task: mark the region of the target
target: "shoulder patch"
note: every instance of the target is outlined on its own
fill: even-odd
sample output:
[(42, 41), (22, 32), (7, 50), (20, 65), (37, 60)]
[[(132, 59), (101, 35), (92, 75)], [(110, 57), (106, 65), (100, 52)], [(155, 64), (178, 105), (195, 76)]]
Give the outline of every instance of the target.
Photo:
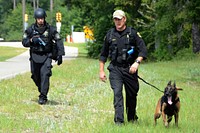
[(55, 36), (56, 40), (62, 39), (61, 38), (60, 36), (59, 33), (56, 33)]
[(27, 33), (24, 33), (23, 35), (23, 39), (27, 38)]
[(114, 39), (113, 37), (112, 42), (116, 41), (115, 37)]
[(141, 39), (142, 37), (138, 31), (137, 34)]
[(48, 33), (47, 29), (43, 34), (46, 38), (47, 37), (49, 33)]
[(106, 40), (106, 36), (104, 36), (104, 42)]

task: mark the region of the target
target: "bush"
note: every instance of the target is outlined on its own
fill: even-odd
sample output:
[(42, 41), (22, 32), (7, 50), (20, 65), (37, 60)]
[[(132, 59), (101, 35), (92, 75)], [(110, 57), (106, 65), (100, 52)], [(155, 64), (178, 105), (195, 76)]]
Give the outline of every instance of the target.
[(172, 59), (177, 60), (190, 60), (195, 59), (193, 58), (199, 55), (193, 53), (192, 50), (192, 48), (186, 48), (184, 49), (183, 49), (177, 52), (176, 56)]
[(88, 56), (92, 58), (96, 58), (95, 59), (99, 58), (100, 53), (102, 45), (98, 43), (88, 42), (87, 44)]

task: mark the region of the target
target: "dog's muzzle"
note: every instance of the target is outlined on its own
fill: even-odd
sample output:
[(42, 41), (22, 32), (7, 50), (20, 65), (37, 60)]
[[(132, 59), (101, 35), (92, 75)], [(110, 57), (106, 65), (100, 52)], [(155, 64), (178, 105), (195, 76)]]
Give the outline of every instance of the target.
[(172, 96), (167, 96), (167, 101), (169, 105), (172, 105), (173, 104), (172, 100)]

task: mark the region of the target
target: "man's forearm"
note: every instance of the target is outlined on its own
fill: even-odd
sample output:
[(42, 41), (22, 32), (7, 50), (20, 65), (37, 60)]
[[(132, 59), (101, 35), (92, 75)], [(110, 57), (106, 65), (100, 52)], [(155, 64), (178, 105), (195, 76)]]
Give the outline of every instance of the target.
[(136, 63), (138, 60), (140, 64), (141, 63), (143, 59), (144, 58), (140, 56), (140, 58), (139, 56), (136, 60)]
[(102, 72), (104, 71), (104, 68), (105, 62), (101, 61), (99, 63), (99, 71)]

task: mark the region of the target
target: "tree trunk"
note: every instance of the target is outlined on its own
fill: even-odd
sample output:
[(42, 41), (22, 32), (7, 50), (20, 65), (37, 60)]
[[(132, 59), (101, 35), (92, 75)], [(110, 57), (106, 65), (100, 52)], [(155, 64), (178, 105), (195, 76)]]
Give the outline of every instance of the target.
[(194, 22), (192, 26), (192, 36), (193, 50), (194, 53), (199, 53), (200, 51), (200, 34), (199, 27), (197, 22)]

